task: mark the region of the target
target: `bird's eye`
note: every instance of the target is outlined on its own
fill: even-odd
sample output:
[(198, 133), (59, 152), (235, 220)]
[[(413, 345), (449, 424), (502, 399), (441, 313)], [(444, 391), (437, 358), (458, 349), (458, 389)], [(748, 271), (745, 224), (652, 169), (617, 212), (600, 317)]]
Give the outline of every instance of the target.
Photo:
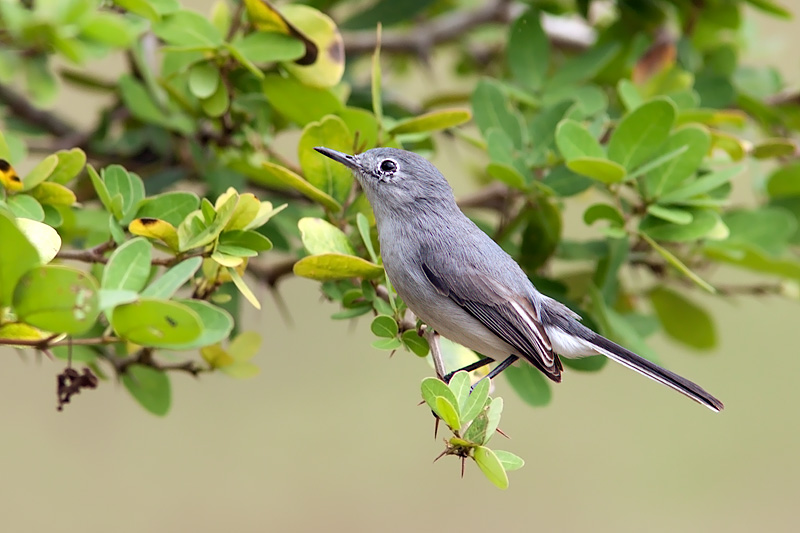
[(388, 159), (381, 162), (380, 167), (381, 172), (386, 173), (391, 173), (397, 170), (397, 164), (392, 160)]

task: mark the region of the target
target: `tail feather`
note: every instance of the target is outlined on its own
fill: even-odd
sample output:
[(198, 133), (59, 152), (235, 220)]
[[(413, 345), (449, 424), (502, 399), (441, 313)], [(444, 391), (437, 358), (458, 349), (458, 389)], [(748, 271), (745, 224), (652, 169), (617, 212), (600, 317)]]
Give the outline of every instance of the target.
[(591, 338), (586, 338), (599, 352), (611, 359), (653, 380), (669, 387), (716, 412), (723, 410), (724, 406), (722, 402), (696, 384), (639, 356), (598, 334), (585, 329), (592, 334), (586, 336)]

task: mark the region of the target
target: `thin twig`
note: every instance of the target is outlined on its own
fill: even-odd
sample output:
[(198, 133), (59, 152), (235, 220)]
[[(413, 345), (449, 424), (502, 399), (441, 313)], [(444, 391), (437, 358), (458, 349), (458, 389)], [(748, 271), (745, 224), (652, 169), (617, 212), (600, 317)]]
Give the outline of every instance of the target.
[[(508, 0), (495, 0), (475, 10), (449, 14), (424, 23), (415, 25), (405, 30), (393, 30), (381, 32), (381, 51), (387, 53), (402, 53), (413, 54), (423, 59), (427, 58), (435, 45), (456, 40), (477, 27), (491, 22), (508, 23), (521, 13), (524, 8), (523, 4), (516, 4)], [(542, 18), (543, 28), (554, 46), (561, 49), (579, 51), (590, 47), (596, 40), (596, 32), (582, 19), (558, 17), (545, 14)], [(372, 53), (376, 46), (376, 33), (371, 31), (346, 32), (343, 36), (347, 57)]]

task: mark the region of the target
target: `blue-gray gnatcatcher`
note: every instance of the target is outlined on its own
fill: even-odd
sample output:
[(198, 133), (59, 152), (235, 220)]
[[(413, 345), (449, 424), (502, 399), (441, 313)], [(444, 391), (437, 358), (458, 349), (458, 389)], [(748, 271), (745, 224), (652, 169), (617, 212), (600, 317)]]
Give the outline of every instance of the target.
[(723, 403), (694, 383), (658, 366), (581, 325), (579, 316), (561, 303), (538, 292), (517, 263), (459, 210), (450, 185), (432, 163), (414, 153), (392, 148), (375, 148), (358, 155), (350, 155), (319, 146), (318, 152), (352, 169), (374, 210), (384, 266), (389, 279), (410, 310), (438, 333), (485, 356), (482, 360), (466, 368), (471, 370), (496, 360), (501, 361), (488, 375), (494, 377), (522, 356), (554, 382), (560, 382), (562, 366), (558, 356), (573, 358), (601, 354), (679, 392), (715, 411), (723, 410)]

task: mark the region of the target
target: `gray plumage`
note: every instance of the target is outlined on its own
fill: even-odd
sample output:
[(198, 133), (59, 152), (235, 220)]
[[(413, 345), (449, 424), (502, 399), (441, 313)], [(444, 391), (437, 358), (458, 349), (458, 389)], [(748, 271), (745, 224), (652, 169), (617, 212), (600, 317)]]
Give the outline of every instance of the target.
[(680, 392), (715, 411), (722, 410), (723, 404), (699, 386), (642, 358), (582, 325), (579, 316), (562, 304), (538, 292), (518, 264), (489, 237), (460, 211), (447, 181), (429, 161), (413, 153), (393, 148), (376, 148), (358, 155), (350, 155), (320, 147), (316, 151), (351, 168), (362, 187), (375, 213), (384, 267), (394, 287), (412, 311), (439, 334), (493, 359), (502, 361), (512, 356), (522, 357), (554, 381), (560, 382), (562, 367), (558, 355), (570, 358), (601, 354)]

